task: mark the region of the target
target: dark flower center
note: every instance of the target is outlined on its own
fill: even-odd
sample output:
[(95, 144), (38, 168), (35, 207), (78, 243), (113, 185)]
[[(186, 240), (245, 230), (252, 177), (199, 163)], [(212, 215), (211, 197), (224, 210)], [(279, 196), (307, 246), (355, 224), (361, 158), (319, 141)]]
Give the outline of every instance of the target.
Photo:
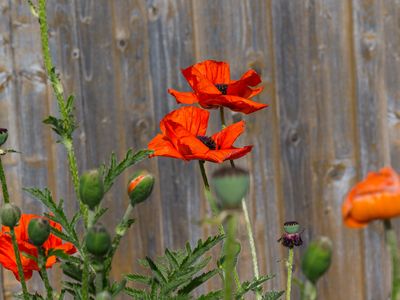
[(198, 139), (211, 150), (215, 150), (216, 148), (216, 144), (214, 140), (210, 137), (206, 136), (197, 136), (197, 140)]
[(228, 85), (226, 84), (215, 84), (215, 86), (223, 95), (227, 95), (227, 91)]
[(0, 128), (0, 133), (2, 134), (3, 133), (7, 133), (8, 131), (8, 130), (4, 128)]

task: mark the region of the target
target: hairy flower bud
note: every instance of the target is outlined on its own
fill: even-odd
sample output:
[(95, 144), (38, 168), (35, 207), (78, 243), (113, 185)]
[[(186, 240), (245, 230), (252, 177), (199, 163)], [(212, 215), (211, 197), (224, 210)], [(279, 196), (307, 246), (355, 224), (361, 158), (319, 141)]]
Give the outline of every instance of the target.
[(48, 220), (41, 218), (35, 218), (30, 221), (28, 225), (28, 233), (29, 239), (32, 244), (36, 246), (41, 246), (48, 238), (50, 234), (50, 225), (48, 221)]
[(85, 172), (80, 179), (80, 187), (79, 189), (81, 201), (87, 205), (90, 209), (94, 209), (101, 201), (103, 197), (104, 193), (104, 186), (102, 177), (100, 172), (96, 169)]
[(307, 248), (302, 258), (302, 263), (301, 265), (302, 271), (309, 281), (315, 284), (320, 277), (329, 269), (331, 263), (332, 255), (332, 243), (330, 239), (326, 237), (321, 237), (315, 241), (311, 242)]
[(278, 241), (279, 242), (284, 246), (288, 248), (292, 248), (296, 246), (301, 246), (303, 242), (302, 242), (300, 229), (300, 225), (295, 221), (291, 221), (289, 222), (285, 222), (284, 225), (284, 233)]
[(222, 209), (236, 209), (241, 207), (241, 202), (247, 193), (249, 188), (250, 182), (250, 178), (248, 172), (242, 169), (238, 168), (225, 167), (217, 170), (213, 175), (211, 183), (213, 188), (215, 191), (217, 198)]
[(8, 135), (8, 130), (4, 128), (0, 128), (0, 146), (1, 146), (7, 141)]
[(109, 250), (111, 246), (111, 238), (109, 234), (104, 226), (100, 224), (96, 224), (88, 230), (85, 240), (85, 244), (88, 251), (92, 254), (96, 256), (104, 256)]
[(0, 210), (0, 218), (2, 225), (7, 226), (11, 228), (16, 226), (17, 225), (19, 221), (21, 216), (21, 212), (20, 208), (15, 205), (6, 202)]
[(132, 207), (133, 206), (146, 200), (150, 195), (152, 191), (154, 185), (155, 179), (153, 175), (144, 170), (133, 173), (131, 180), (128, 185), (128, 194), (130, 198)]

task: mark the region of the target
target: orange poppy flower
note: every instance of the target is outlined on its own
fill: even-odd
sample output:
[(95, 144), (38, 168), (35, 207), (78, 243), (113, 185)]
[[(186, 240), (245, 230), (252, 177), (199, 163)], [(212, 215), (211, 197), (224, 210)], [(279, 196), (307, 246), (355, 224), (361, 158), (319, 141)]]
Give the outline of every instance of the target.
[(267, 105), (250, 100), (250, 98), (259, 94), (263, 89), (263, 87), (251, 88), (261, 83), (261, 77), (253, 70), (249, 70), (238, 80), (230, 80), (230, 68), (228, 63), (224, 62), (219, 62), (210, 60), (198, 63), (181, 71), (194, 92), (180, 92), (170, 88), (168, 92), (175, 97), (177, 102), (187, 104), (199, 103), (202, 107), (207, 109), (212, 108), (227, 107), (234, 111), (241, 112), (247, 114), (251, 113), (266, 107)]
[(220, 163), (226, 160), (231, 160), (239, 158), (250, 152), (253, 146), (246, 146), (242, 148), (238, 148), (231, 146), (244, 130), (245, 123), (242, 121), (231, 125), (219, 132), (211, 136), (206, 136), (207, 125), (208, 125), (209, 112), (200, 108), (187, 106), (173, 111), (165, 116), (160, 123), (160, 128), (163, 134), (158, 134), (148, 145), (149, 149), (154, 150), (153, 156), (165, 156), (185, 160), (203, 160)]
[(391, 167), (382, 168), (378, 173), (373, 172), (368, 174), (364, 180), (358, 183), (351, 189), (344, 202), (342, 208), (342, 213), (345, 224), (350, 227), (363, 227), (369, 222), (378, 219), (389, 219), (400, 215), (400, 177)]
[[(26, 279), (31, 279), (33, 271), (39, 271), (39, 267), (34, 260), (23, 255), (22, 251), (31, 255), (31, 256), (38, 257), (38, 252), (36, 246), (35, 246), (29, 242), (28, 231), (28, 225), (31, 219), (37, 218), (41, 218), (40, 216), (29, 214), (23, 214), (18, 225), (14, 228), (18, 246), (21, 253), (21, 260), (24, 274)], [(3, 267), (12, 271), (17, 279), (18, 281), (19, 278), (15, 255), (9, 231), (9, 227), (3, 226), (0, 235), (0, 263)], [(70, 243), (63, 243), (61, 239), (50, 233), (49, 239), (42, 246), (46, 253), (51, 249), (58, 249), (63, 251), (68, 254), (72, 254), (76, 252), (76, 248)], [(46, 262), (46, 267), (51, 268), (53, 264), (57, 262), (57, 258), (54, 256), (49, 256)], [(51, 226), (61, 231), (61, 227), (57, 222), (49, 221)]]

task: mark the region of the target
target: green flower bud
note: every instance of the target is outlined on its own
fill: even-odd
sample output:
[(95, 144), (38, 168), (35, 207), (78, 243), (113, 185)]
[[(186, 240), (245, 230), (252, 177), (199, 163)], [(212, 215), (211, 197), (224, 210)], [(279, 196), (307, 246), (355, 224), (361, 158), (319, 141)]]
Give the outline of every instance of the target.
[(104, 256), (109, 250), (111, 246), (112, 241), (110, 236), (105, 227), (100, 224), (96, 224), (88, 230), (88, 232), (86, 236), (85, 243), (86, 247), (89, 252), (90, 253), (96, 256)]
[(48, 238), (50, 234), (50, 225), (48, 220), (41, 218), (37, 218), (31, 220), (28, 225), (28, 233), (29, 239), (32, 244), (36, 246), (41, 246)]
[(111, 294), (107, 291), (103, 291), (99, 293), (96, 296), (95, 300), (111, 300), (112, 298)]
[(81, 201), (86, 204), (89, 208), (93, 210), (101, 201), (104, 195), (104, 186), (102, 177), (97, 169), (91, 170), (83, 174), (80, 179), (80, 187), (79, 189)]
[(250, 183), (250, 178), (248, 172), (242, 169), (238, 168), (225, 167), (218, 170), (213, 174), (211, 183), (214, 190), (219, 201), (219, 204), (222, 209), (237, 209), (241, 207), (241, 201), (246, 195), (248, 191)]
[(150, 195), (153, 189), (155, 179), (153, 175), (144, 170), (133, 173), (131, 180), (128, 185), (128, 194), (131, 201), (131, 205), (133, 206), (146, 200)]
[(1, 146), (7, 141), (8, 137), (8, 130), (4, 128), (0, 128), (0, 146)]
[(315, 284), (320, 277), (329, 269), (331, 263), (332, 255), (332, 243), (330, 239), (326, 237), (320, 237), (319, 239), (310, 243), (305, 252), (302, 258), (302, 265), (301, 263), (302, 272), (304, 273), (308, 280)]
[(16, 226), (17, 225), (19, 221), (21, 216), (21, 212), (20, 208), (15, 205), (7, 203), (7, 204), (2, 205), (4, 206), (0, 209), (0, 218), (2, 225), (7, 226), (11, 228)]

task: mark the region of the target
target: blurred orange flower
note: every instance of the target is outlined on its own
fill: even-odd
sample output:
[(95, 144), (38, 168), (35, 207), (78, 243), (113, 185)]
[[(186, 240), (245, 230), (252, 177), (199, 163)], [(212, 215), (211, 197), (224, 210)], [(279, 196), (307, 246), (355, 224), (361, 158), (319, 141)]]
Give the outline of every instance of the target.
[(354, 186), (346, 197), (342, 207), (342, 213), (345, 225), (356, 228), (363, 227), (369, 222), (378, 219), (389, 219), (400, 215), (400, 177), (391, 167), (382, 168), (378, 173), (373, 172), (369, 173), (365, 179)]
[(194, 92), (180, 92), (170, 88), (168, 92), (175, 97), (178, 103), (191, 104), (198, 102), (202, 107), (207, 109), (212, 108), (227, 107), (234, 111), (241, 112), (247, 114), (251, 113), (266, 107), (268, 105), (249, 100), (254, 96), (258, 95), (263, 89), (263, 87), (255, 88), (251, 88), (261, 83), (261, 77), (253, 70), (249, 70), (238, 80), (230, 80), (230, 68), (228, 63), (224, 62), (219, 62), (211, 60), (198, 63), (181, 71)]
[[(38, 257), (38, 252), (36, 247), (29, 242), (28, 231), (28, 225), (31, 219), (37, 218), (41, 218), (40, 216), (29, 214), (23, 214), (18, 225), (14, 228), (18, 246), (21, 253), (21, 260), (24, 274), (26, 279), (31, 279), (33, 271), (39, 271), (39, 267), (34, 260), (23, 255), (22, 251), (32, 256)], [(12, 271), (15, 277), (19, 280), (17, 265), (10, 234), (9, 233), (9, 228), (3, 225), (0, 235), (0, 263), (3, 267)], [(51, 234), (50, 234), (49, 238), (43, 245), (46, 255), (50, 249), (55, 249), (62, 250), (68, 254), (72, 254), (76, 252), (76, 248), (70, 243), (63, 243), (61, 239)], [(46, 262), (46, 267), (51, 268), (53, 264), (57, 262), (57, 258), (54, 256), (49, 256)], [(51, 226), (61, 231), (61, 227), (57, 222), (49, 221)]]
[(235, 141), (244, 130), (245, 122), (241, 121), (231, 125), (219, 132), (211, 136), (206, 136), (206, 132), (209, 118), (209, 112), (200, 108), (187, 106), (173, 111), (165, 116), (160, 123), (160, 128), (163, 134), (158, 134), (148, 145), (149, 150), (154, 150), (153, 156), (165, 156), (185, 160), (203, 160), (220, 163), (226, 160), (231, 160), (239, 158), (251, 151), (252, 146), (247, 146), (240, 148), (232, 146)]

